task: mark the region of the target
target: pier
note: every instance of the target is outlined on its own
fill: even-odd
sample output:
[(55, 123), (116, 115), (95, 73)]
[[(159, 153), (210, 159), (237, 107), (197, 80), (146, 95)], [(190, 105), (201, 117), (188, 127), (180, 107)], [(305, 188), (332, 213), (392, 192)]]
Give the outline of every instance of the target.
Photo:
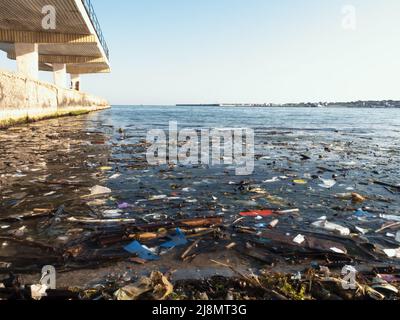
[[(89, 111), (105, 108), (109, 106), (108, 102), (103, 99), (80, 92), (82, 82), (81, 75), (85, 74), (104, 73), (110, 73), (110, 54), (91, 0), (1, 0), (0, 5), (0, 50), (6, 52), (7, 58), (16, 61), (16, 72), (0, 70), (0, 124), (27, 118), (38, 118), (67, 113), (71, 111)], [(51, 84), (39, 80), (39, 71), (52, 72), (55, 83)]]

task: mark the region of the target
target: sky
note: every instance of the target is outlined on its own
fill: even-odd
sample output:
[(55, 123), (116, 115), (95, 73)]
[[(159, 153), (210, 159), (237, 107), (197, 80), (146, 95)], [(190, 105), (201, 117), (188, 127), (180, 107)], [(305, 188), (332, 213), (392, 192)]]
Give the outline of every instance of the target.
[[(274, 103), (400, 99), (400, 0), (167, 0), (92, 0), (110, 50), (112, 74), (85, 75), (82, 80), (83, 90), (106, 98), (113, 104), (161, 104), (198, 103)], [(2, 53), (0, 59), (0, 68), (15, 68), (15, 62), (9, 62)], [(41, 73), (41, 79), (50, 81), (52, 75)], [(345, 6), (356, 11), (343, 11)]]

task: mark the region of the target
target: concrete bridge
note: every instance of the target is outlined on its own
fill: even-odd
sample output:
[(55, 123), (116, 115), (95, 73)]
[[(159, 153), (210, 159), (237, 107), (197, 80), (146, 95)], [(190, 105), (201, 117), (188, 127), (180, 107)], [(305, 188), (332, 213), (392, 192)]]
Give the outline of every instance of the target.
[[(16, 60), (17, 68), (16, 79), (25, 78), (40, 85), (38, 80), (39, 70), (54, 73), (54, 84), (58, 90), (70, 88), (79, 91), (81, 82), (80, 75), (92, 73), (110, 73), (109, 51), (93, 7), (91, 0), (0, 0), (0, 50), (5, 51), (8, 58)], [(20, 110), (23, 106), (16, 106), (4, 105), (4, 99), (11, 101), (13, 93), (5, 82), (8, 75), (0, 75), (0, 121), (6, 117), (4, 110), (18, 107)], [(37, 101), (41, 106), (45, 105), (39, 94)], [(32, 93), (23, 92), (28, 100)], [(66, 77), (70, 73), (70, 82)], [(30, 109), (37, 108), (30, 105)]]

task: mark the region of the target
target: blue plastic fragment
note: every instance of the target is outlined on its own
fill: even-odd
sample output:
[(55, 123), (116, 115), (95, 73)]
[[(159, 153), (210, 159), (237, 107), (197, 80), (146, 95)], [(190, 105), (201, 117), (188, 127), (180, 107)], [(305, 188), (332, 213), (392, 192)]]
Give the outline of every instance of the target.
[(357, 217), (371, 217), (372, 215), (368, 212), (361, 209), (358, 209), (358, 210), (354, 212), (354, 215)]
[(125, 250), (130, 253), (135, 254), (140, 258), (145, 260), (152, 261), (157, 260), (160, 258), (159, 257), (139, 243), (138, 241), (135, 241), (130, 244), (124, 247), (124, 251)]
[(161, 245), (160, 247), (169, 249), (172, 248), (180, 246), (186, 245), (188, 242), (184, 234), (180, 228), (177, 228), (176, 231), (176, 236), (170, 237), (168, 237), (172, 240), (166, 242), (162, 244)]
[(255, 227), (258, 228), (266, 228), (267, 226), (267, 224), (265, 223), (258, 223), (260, 224), (255, 224)]

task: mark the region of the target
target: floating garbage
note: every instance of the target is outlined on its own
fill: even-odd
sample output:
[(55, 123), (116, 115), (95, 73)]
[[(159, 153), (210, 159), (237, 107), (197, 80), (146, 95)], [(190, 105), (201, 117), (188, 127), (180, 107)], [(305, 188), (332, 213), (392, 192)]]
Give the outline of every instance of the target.
[(333, 188), (336, 184), (337, 182), (334, 180), (330, 179), (326, 179), (320, 178), (320, 182), (321, 180), (322, 182), (323, 183), (318, 185), (323, 188), (329, 189)]
[(118, 209), (126, 209), (131, 207), (131, 205), (125, 202), (123, 203), (118, 204)]
[(168, 248), (168, 249), (181, 246), (186, 245), (188, 242), (184, 234), (180, 228), (177, 228), (176, 231), (176, 235), (169, 238), (171, 239), (171, 240), (162, 244), (161, 245), (162, 248)]
[(66, 219), (68, 222), (86, 224), (101, 224), (105, 225), (120, 224), (131, 224), (136, 222), (136, 219), (126, 218), (105, 219), (84, 218), (71, 217)]
[(293, 181), (295, 184), (302, 185), (306, 185), (308, 182), (305, 180), (301, 179), (297, 179)]
[(395, 215), (391, 215), (381, 214), (380, 217), (381, 218), (386, 220), (400, 222), (400, 214), (399, 216)]
[(346, 254), (346, 251), (343, 250), (335, 247), (331, 247), (333, 248), (330, 248), (330, 250), (336, 253), (341, 254)]
[(354, 212), (354, 214), (356, 217), (363, 218), (371, 218), (375, 216), (367, 211), (362, 210), (364, 209), (358, 209), (358, 210)]
[[(365, 197), (357, 193), (353, 192), (351, 193), (340, 193), (335, 195), (336, 198), (343, 200), (350, 200), (354, 203), (361, 203), (367, 200)], [(352, 189), (354, 188), (349, 188)]]
[(335, 232), (336, 232), (343, 236), (349, 236), (351, 232), (349, 228), (344, 227), (334, 223), (329, 222), (325, 220), (319, 220), (311, 224), (315, 227), (323, 229), (328, 231)]
[(143, 260), (151, 261), (158, 260), (159, 258), (156, 254), (147, 247), (142, 245), (137, 241), (133, 241), (133, 242), (123, 248), (129, 253), (137, 255), (140, 259), (145, 259)]
[(286, 210), (279, 210), (275, 212), (280, 215), (293, 214), (298, 214), (300, 211), (300, 209), (290, 209)]
[(255, 227), (260, 229), (268, 227), (267, 226), (267, 224), (265, 223), (257, 223), (259, 224), (255, 224)]
[(110, 171), (114, 168), (108, 166), (105, 166), (98, 168), (102, 171)]
[(276, 219), (272, 221), (271, 222), (269, 225), (272, 229), (273, 228), (277, 227), (278, 223), (279, 225), (279, 221), (280, 220)]
[(169, 197), (166, 195), (154, 195), (156, 196), (151, 196), (149, 199), (150, 201), (161, 200), (167, 199)]
[(121, 216), (122, 215), (122, 211), (118, 209), (113, 209), (111, 210), (105, 210), (102, 215), (105, 218), (116, 218)]
[(272, 210), (259, 210), (259, 211), (241, 212), (240, 215), (244, 217), (256, 217), (258, 216), (263, 217), (267, 217), (276, 214), (276, 212)]
[(400, 258), (400, 248), (396, 249), (385, 249), (383, 250), (388, 257), (391, 258)]
[(365, 229), (357, 226), (355, 227), (357, 231), (361, 233), (362, 235), (366, 235), (369, 231), (368, 229)]
[(273, 177), (273, 178), (268, 180), (264, 180), (263, 183), (272, 183), (280, 181), (280, 178), (278, 177)]
[(91, 196), (101, 195), (108, 194), (112, 192), (109, 188), (101, 186), (95, 186), (90, 189), (91, 192)]
[(356, 203), (360, 203), (366, 201), (367, 199), (363, 196), (357, 193), (352, 193), (351, 196), (353, 202)]
[[(46, 262), (67, 273), (59, 279), (80, 280), (73, 276), (68, 277), (69, 271), (90, 270), (99, 275), (94, 268), (108, 269), (113, 273), (120, 267), (133, 273), (120, 277), (123, 281), (108, 289), (101, 285), (94, 291), (97, 299), (118, 299), (163, 298), (170, 288), (159, 275), (142, 288), (135, 277), (145, 271), (147, 266), (137, 266), (152, 261), (151, 269), (171, 267), (179, 271), (179, 276), (197, 274), (202, 277), (202, 269), (213, 270), (215, 260), (224, 259), (222, 269), (238, 275), (239, 279), (207, 278), (196, 283), (199, 287), (193, 287), (189, 281), (177, 286), (181, 291), (168, 295), (170, 299), (190, 297), (199, 298), (278, 298), (301, 299), (391, 298), (395, 291), (384, 283), (371, 280), (379, 273), (390, 285), (397, 286), (400, 278), (399, 263), (400, 225), (399, 178), (396, 159), (398, 148), (361, 133), (350, 131), (313, 131), (290, 129), (271, 131), (261, 127), (256, 130), (256, 153), (254, 175), (238, 178), (227, 169), (197, 164), (189, 167), (178, 165), (150, 166), (146, 160), (146, 151), (149, 146), (143, 135), (146, 123), (123, 129), (123, 142), (108, 133), (97, 120), (74, 121), (65, 119), (69, 125), (35, 125), (18, 128), (17, 133), (0, 131), (0, 183), (2, 187), (0, 203), (0, 270), (5, 273), (13, 271), (34, 274)], [(356, 291), (342, 291), (341, 267), (354, 264), (363, 266)], [(258, 277), (255, 282), (252, 274), (243, 274), (248, 266)], [(35, 288), (34, 297), (41, 297), (43, 288)], [(266, 277), (258, 266), (265, 266), (270, 273)], [(153, 293), (157, 285), (163, 287), (159, 296)], [(309, 273), (306, 267), (313, 264), (318, 266)], [(91, 297), (91, 292), (81, 291), (82, 296)], [(64, 140), (68, 140), (69, 147), (63, 147)], [(315, 222), (316, 218), (323, 215), (323, 219)], [(49, 133), (52, 139), (42, 137)]]
[(306, 240), (304, 236), (300, 234), (296, 236), (293, 240), (294, 243), (301, 244)]

